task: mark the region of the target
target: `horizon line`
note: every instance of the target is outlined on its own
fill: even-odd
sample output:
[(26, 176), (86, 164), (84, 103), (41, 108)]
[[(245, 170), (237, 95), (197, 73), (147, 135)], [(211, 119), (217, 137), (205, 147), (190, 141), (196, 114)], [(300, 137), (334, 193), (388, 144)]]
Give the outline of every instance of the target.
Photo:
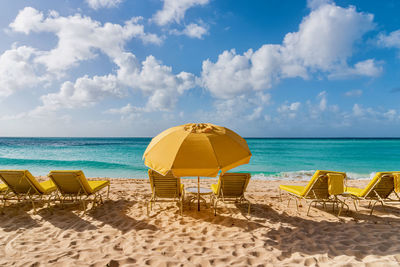
[[(400, 139), (400, 135), (399, 137), (372, 137), (352, 136), (354, 137), (348, 136), (350, 137), (244, 137), (242, 138), (249, 139)], [(119, 138), (125, 139), (132, 138), (153, 138), (156, 136), (0, 136), (0, 138), (111, 138), (109, 139), (114, 138), (114, 139)]]

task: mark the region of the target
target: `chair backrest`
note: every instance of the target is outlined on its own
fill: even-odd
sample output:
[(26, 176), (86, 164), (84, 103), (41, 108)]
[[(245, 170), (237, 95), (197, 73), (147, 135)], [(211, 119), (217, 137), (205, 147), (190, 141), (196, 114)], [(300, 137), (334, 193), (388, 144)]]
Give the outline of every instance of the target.
[(221, 175), (220, 175), (217, 188), (218, 196), (222, 196), (225, 198), (238, 198), (242, 196), (246, 190), (251, 176), (249, 173), (226, 173)]
[[(329, 171), (325, 170), (317, 170), (314, 174), (310, 181), (303, 192), (302, 196), (309, 198), (325, 199), (329, 198), (330, 195), (329, 190), (333, 183), (336, 183), (336, 185), (341, 182), (343, 184), (346, 177), (346, 173), (342, 172)], [(341, 176), (332, 175), (331, 177), (328, 177), (328, 174), (337, 174)], [(339, 179), (338, 181), (332, 181), (332, 179)], [(340, 176), (343, 178), (339, 180)]]
[(400, 172), (377, 172), (374, 177), (368, 184), (363, 191), (361, 195), (362, 197), (373, 198), (377, 198), (376, 193), (382, 198), (387, 198), (394, 190), (394, 174)]
[(0, 170), (0, 178), (8, 187), (13, 193), (18, 194), (43, 194), (45, 191), (33, 175), (27, 170)]
[(156, 197), (165, 198), (175, 198), (180, 197), (181, 193), (180, 177), (176, 177), (170, 172), (169, 172), (164, 176), (160, 174), (153, 170), (149, 169), (148, 172), (152, 192)]
[(88, 182), (84, 174), (81, 170), (58, 170), (56, 171), (51, 171), (48, 175), (50, 179), (54, 182), (57, 188), (61, 194), (72, 195), (88, 195), (94, 193)]

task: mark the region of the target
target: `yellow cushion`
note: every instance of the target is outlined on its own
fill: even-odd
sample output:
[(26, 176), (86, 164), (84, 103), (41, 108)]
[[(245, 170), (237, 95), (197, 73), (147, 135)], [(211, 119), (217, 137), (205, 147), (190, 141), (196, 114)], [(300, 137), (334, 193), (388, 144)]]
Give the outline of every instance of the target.
[(211, 187), (211, 189), (216, 196), (218, 193), (218, 184), (212, 184)]
[(88, 185), (90, 186), (92, 193), (94, 193), (100, 190), (110, 184), (110, 181), (106, 180), (102, 180), (104, 181), (88, 181)]
[(54, 184), (51, 180), (46, 180), (48, 181), (41, 182), (40, 184), (42, 188), (43, 189), (45, 194), (49, 193), (55, 190), (56, 190), (56, 186)]
[(329, 173), (327, 174), (328, 178), (328, 191), (329, 195), (338, 195), (343, 193), (344, 191), (344, 176), (343, 174), (333, 173)]
[[(77, 192), (75, 193), (81, 192), (82, 189), (84, 189), (85, 194), (89, 195), (93, 193), (94, 193), (92, 188), (89, 184), (82, 170), (57, 170), (55, 171), (51, 171), (48, 176), (56, 182), (58, 186), (63, 188), (63, 191), (70, 193)], [(99, 186), (95, 183), (95, 187)]]
[(395, 173), (393, 174), (394, 180), (394, 190), (396, 193), (400, 193), (400, 173)]
[(48, 181), (44, 184), (46, 188), (43, 187), (41, 182), (40, 184), (33, 175), (27, 170), (1, 170), (0, 173), (1, 179), (6, 182), (12, 187), (14, 192), (18, 194), (20, 193), (33, 192), (40, 194), (46, 194), (52, 192), (57, 188), (51, 186), (51, 182)]
[(359, 188), (347, 187), (346, 193), (347, 192), (351, 194), (356, 196), (361, 197), (363, 194), (364, 189)]
[(313, 184), (319, 177), (323, 175), (327, 175), (328, 173), (337, 174), (342, 174), (345, 178), (346, 176), (346, 174), (342, 172), (338, 172), (325, 170), (317, 170), (312, 177), (310, 181), (307, 185), (305, 190), (304, 191), (302, 196), (304, 196), (311, 188)]
[(7, 189), (7, 185), (3, 184), (0, 184), (0, 191), (5, 191)]
[[(358, 189), (362, 192), (358, 192), (358, 195), (355, 195), (361, 197), (365, 197), (367, 193), (371, 191), (373, 187), (375, 187), (378, 181), (381, 177), (381, 176), (386, 175), (392, 175), (397, 173), (399, 173), (395, 171), (392, 171), (388, 172), (377, 172), (374, 177), (368, 184), (364, 189)], [(359, 188), (355, 188), (357, 189)]]
[(280, 185), (279, 188), (286, 191), (294, 194), (299, 196), (303, 196), (304, 192), (306, 188), (305, 186), (286, 185)]
[(184, 185), (182, 184), (181, 183), (180, 177), (175, 177), (172, 172), (168, 172), (166, 175), (162, 175), (155, 171), (151, 169), (148, 170), (149, 180), (152, 192), (154, 193), (154, 180), (156, 180), (156, 178), (165, 178), (166, 180), (177, 179), (178, 183), (177, 185), (179, 188), (180, 189), (179, 196), (181, 196), (184, 189)]

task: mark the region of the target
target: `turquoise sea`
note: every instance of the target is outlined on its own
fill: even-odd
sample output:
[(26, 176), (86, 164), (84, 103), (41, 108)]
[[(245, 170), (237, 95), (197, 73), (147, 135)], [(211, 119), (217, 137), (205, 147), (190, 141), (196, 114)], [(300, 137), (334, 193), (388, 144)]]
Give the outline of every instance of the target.
[[(306, 139), (254, 138), (246, 138), (248, 144), (253, 155), (249, 164), (238, 167), (233, 171), (250, 172), (255, 179), (308, 179), (315, 169), (327, 169), (347, 172), (350, 178), (369, 178), (372, 172), (400, 170), (400, 139)], [(50, 170), (63, 169), (82, 169), (88, 177), (112, 177), (135, 178), (147, 178), (147, 169), (143, 163), (142, 154), (152, 138), (9, 138), (0, 138), (0, 169), (28, 169), (35, 175), (46, 175)]]

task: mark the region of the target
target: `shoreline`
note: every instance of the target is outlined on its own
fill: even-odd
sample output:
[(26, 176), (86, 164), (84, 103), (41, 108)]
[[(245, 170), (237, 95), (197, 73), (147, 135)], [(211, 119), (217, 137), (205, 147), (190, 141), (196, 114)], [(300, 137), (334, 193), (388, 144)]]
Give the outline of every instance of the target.
[[(330, 208), (326, 211), (320, 207), (312, 208), (310, 216), (306, 215), (306, 204), (297, 211), (293, 201), (287, 206), (287, 196), (283, 195), (283, 202), (279, 201), (278, 184), (306, 184), (302, 181), (266, 181), (250, 180), (246, 196), (251, 202), (251, 216), (246, 219), (247, 205), (219, 204), (217, 217), (213, 215), (213, 210), (203, 206), (199, 213), (193, 204), (189, 207), (185, 201), (182, 218), (175, 203), (166, 203), (156, 204), (149, 218), (146, 214), (146, 202), (150, 195), (150, 185), (147, 179), (135, 179), (113, 178), (111, 182), (110, 199), (83, 215), (78, 205), (38, 209), (38, 214), (33, 214), (30, 205), (14, 204), (7, 206), (0, 217), (0, 264), (6, 266), (25, 266), (29, 265), (42, 266), (121, 266), (174, 266), (178, 265), (187, 266), (264, 266), (309, 265), (329, 266), (377, 264), (383, 266), (397, 266), (400, 262), (400, 234), (395, 229), (400, 226), (400, 210), (394, 206), (385, 210), (377, 206), (375, 214), (369, 217), (366, 205), (362, 205), (361, 213), (356, 213), (350, 204), (350, 213), (337, 218)], [(367, 180), (351, 180), (348, 185), (362, 187), (366, 185)], [(206, 187), (218, 180), (215, 179), (201, 179), (201, 186)], [(186, 188), (197, 184), (195, 180), (182, 179)]]

